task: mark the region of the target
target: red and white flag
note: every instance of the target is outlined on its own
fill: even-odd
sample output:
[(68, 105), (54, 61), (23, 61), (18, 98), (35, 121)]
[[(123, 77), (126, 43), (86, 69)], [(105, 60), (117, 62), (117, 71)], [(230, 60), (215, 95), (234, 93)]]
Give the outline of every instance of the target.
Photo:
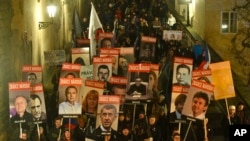
[(91, 12), (90, 17), (89, 28), (89, 32), (88, 37), (90, 40), (90, 50), (91, 56), (96, 55), (96, 47), (95, 32), (98, 28), (102, 28), (103, 32), (104, 31), (102, 25), (98, 16), (94, 7), (93, 3), (91, 3)]

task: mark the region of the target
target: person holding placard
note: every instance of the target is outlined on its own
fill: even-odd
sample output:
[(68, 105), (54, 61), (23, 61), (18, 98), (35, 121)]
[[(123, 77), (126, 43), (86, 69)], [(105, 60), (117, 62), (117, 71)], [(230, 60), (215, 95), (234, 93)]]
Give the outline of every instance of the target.
[(62, 135), (64, 128), (63, 130), (62, 121), (63, 119), (60, 117), (56, 117), (54, 120), (54, 125), (49, 131), (48, 137), (49, 141), (59, 141), (61, 137), (61, 133)]
[(140, 62), (143, 63), (153, 63), (154, 62), (153, 49), (153, 44), (147, 43), (148, 44), (145, 43), (142, 49), (143, 49), (141, 54), (143, 55), (140, 57)]

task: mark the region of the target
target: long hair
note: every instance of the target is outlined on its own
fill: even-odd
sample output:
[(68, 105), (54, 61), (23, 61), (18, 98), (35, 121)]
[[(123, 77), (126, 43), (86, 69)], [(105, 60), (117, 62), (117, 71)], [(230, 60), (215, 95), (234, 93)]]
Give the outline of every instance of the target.
[[(88, 105), (87, 101), (88, 97), (92, 96), (93, 97), (97, 99), (98, 102), (98, 99), (99, 95), (98, 91), (94, 90), (90, 90), (86, 95), (86, 96), (82, 103), (82, 109), (84, 112), (88, 112)], [(96, 114), (96, 111), (95, 112)]]

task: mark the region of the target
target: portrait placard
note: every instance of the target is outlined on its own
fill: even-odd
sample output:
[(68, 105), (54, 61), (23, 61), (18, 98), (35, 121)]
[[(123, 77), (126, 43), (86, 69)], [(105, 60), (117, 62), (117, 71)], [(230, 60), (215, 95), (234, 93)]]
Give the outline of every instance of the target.
[(61, 71), (60, 76), (60, 78), (79, 78), (80, 76), (81, 65), (80, 64), (64, 63), (63, 62)]
[(94, 116), (96, 116), (97, 112), (98, 100), (100, 95), (103, 95), (104, 89), (104, 85), (105, 83), (100, 81), (90, 80), (86, 80), (82, 88), (84, 88), (81, 91), (82, 96), (81, 94), (82, 100), (83, 98), (82, 105), (83, 113), (86, 114), (90, 114)]
[(80, 115), (82, 112), (82, 98), (80, 94), (80, 92), (82, 84), (82, 79), (80, 78), (60, 78), (59, 85), (59, 98), (58, 102), (59, 106), (59, 115)]
[(139, 58), (139, 62), (142, 63), (155, 63), (155, 53), (156, 53), (155, 49), (156, 39), (155, 37), (143, 36), (142, 35), (141, 40), (140, 53)]
[(119, 49), (111, 48), (110, 49), (106, 48), (101, 48), (100, 51), (100, 57), (111, 57), (112, 59), (112, 74), (117, 75), (118, 73), (118, 63), (119, 59), (118, 61), (119, 58), (118, 58), (120, 50)]
[(175, 40), (179, 41), (182, 40), (182, 31), (172, 30), (163, 30), (163, 38), (162, 36), (163, 40)]
[(72, 48), (71, 51), (72, 57), (71, 59), (73, 64), (79, 64), (83, 66), (86, 65), (90, 65), (90, 57), (89, 48), (87, 47), (83, 47), (85, 48)]
[(150, 68), (150, 64), (129, 64), (128, 69), (128, 76), (127, 91), (126, 100), (131, 100), (132, 102), (138, 100), (145, 100), (150, 99), (152, 95), (149, 95), (148, 90), (148, 84)]
[(109, 109), (114, 109), (113, 113), (114, 115), (114, 119), (113, 119), (111, 127), (112, 129), (117, 131), (118, 127), (118, 118), (119, 108), (120, 100), (119, 96), (109, 95), (101, 95), (100, 97), (99, 95), (98, 106), (97, 115), (96, 124), (96, 128), (97, 128), (101, 125), (103, 120), (101, 118), (102, 110), (105, 109), (111, 110)]
[(189, 58), (179, 57), (174, 57), (173, 76), (173, 83), (171, 83), (175, 86), (181, 86), (190, 87), (191, 83), (192, 74), (193, 64), (193, 59)]
[(209, 105), (211, 97), (213, 93), (214, 89), (214, 85), (204, 82), (197, 80), (193, 80), (192, 83), (191, 87), (189, 89), (185, 103), (183, 109), (182, 114), (192, 118), (203, 120), (205, 119), (205, 115)]
[(46, 105), (44, 94), (43, 85), (41, 84), (37, 84), (33, 86), (32, 86), (30, 91), (31, 95), (30, 96), (28, 110), (33, 116), (34, 121), (39, 121), (46, 122), (47, 118)]
[(30, 82), (31, 85), (40, 84), (42, 83), (42, 66), (34, 65), (26, 65), (22, 67), (22, 81)]
[(132, 47), (125, 47), (127, 48), (122, 47), (120, 48), (118, 49), (120, 49), (120, 53), (118, 63), (118, 75), (123, 77), (127, 77), (128, 69), (128, 64), (133, 64), (134, 62), (134, 48)]

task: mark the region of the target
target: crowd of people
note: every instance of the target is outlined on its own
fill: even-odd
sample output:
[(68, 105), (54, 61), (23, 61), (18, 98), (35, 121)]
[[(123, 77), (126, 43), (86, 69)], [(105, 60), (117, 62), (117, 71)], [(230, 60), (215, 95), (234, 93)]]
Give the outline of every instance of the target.
[[(25, 106), (19, 111), (17, 111), (17, 115), (11, 118), (11, 129), (18, 128), (19, 124), (15, 124), (15, 120), (23, 119), (23, 115), (29, 122), (25, 122), (24, 126), (27, 126), (28, 131), (22, 131), (22, 135), (14, 139), (38, 141), (82, 141), (87, 138), (98, 141), (143, 141), (146, 139), (150, 139), (154, 141), (165, 141), (167, 140), (180, 141), (183, 136), (178, 129), (178, 124), (170, 125), (169, 120), (174, 119), (183, 120), (181, 113), (187, 95), (181, 95), (177, 98), (175, 103), (176, 109), (173, 113), (169, 113), (163, 107), (170, 102), (170, 98), (172, 83), (172, 64), (174, 56), (192, 58), (194, 61), (193, 69), (199, 69), (204, 59), (204, 49), (198, 39), (192, 47), (187, 45), (185, 32), (175, 18), (168, 10), (168, 6), (165, 0), (95, 0), (94, 5), (103, 26), (105, 32), (113, 32), (115, 38), (111, 41), (102, 43), (101, 47), (107, 48), (112, 47), (116, 48), (123, 47), (134, 47), (134, 51), (135, 63), (140, 63), (143, 61), (159, 64), (162, 72), (158, 79), (158, 86), (150, 83), (149, 87), (155, 93), (162, 93), (156, 98), (155, 103), (149, 103), (146, 111), (143, 104), (136, 107), (135, 115), (129, 111), (133, 111), (133, 107), (124, 105), (124, 96), (121, 101), (120, 109), (116, 109), (113, 105), (108, 104), (102, 107), (100, 115), (101, 125), (96, 127), (96, 117), (92, 116), (97, 114), (98, 92), (94, 90), (89, 91), (82, 103), (82, 109), (77, 108), (81, 104), (71, 100), (76, 96), (78, 90), (74, 87), (70, 87), (65, 90), (66, 101), (62, 102), (57, 108), (56, 101), (56, 94), (50, 97), (50, 101), (46, 101), (48, 121), (53, 119), (52, 124), (45, 125), (43, 124), (39, 125), (39, 133), (33, 130), (38, 128), (31, 122), (38, 118), (41, 122), (46, 114), (39, 109), (42, 103), (39, 97), (33, 97), (31, 101), (31, 114), (26, 112), (26, 108), (28, 103), (24, 97), (18, 97), (15, 99), (16, 107), (21, 104)], [(233, 105), (229, 106), (229, 116), (222, 120), (222, 126), (227, 128), (233, 124), (250, 124), (249, 118), (246, 111), (243, 103), (239, 103), (237, 107)], [(121, 93), (121, 98), (125, 94), (125, 88), (121, 86), (111, 88), (107, 80), (110, 74), (109, 69), (101, 66), (98, 70), (98, 78), (105, 83), (105, 87), (111, 92), (117, 94)], [(176, 81), (175, 86), (190, 86), (190, 84), (184, 81), (183, 77), (191, 74), (189, 66), (181, 65), (177, 67)], [(156, 41), (154, 51), (148, 47), (141, 48), (140, 36), (146, 36), (155, 37)], [(182, 31), (182, 36), (182, 40), (167, 39), (163, 37), (163, 30), (173, 30)], [(71, 120), (70, 123), (64, 122), (70, 119), (64, 118), (55, 113), (63, 114), (62, 113), (72, 112), (72, 105), (82, 114)], [(135, 93), (134, 89), (141, 90), (135, 92), (145, 94), (146, 89), (141, 83), (141, 79), (136, 77), (136, 83), (129, 89), (129, 95)], [(87, 38), (89, 22), (89, 17), (82, 17), (82, 28), (83, 32), (80, 38)], [(195, 140), (204, 139), (205, 134), (199, 132), (195, 132), (198, 134), (191, 137), (187, 136), (187, 140)], [(53, 77), (54, 91), (58, 92), (59, 73)], [(203, 130), (203, 122), (195, 122), (193, 127), (195, 131)], [(116, 118), (118, 118), (118, 126), (117, 130), (112, 129), (112, 125)], [(128, 66), (126, 60), (121, 57), (118, 62), (123, 66)], [(152, 71), (149, 77), (150, 81), (156, 81), (156, 75)], [(200, 97), (196, 96), (193, 103), (199, 103)], [(35, 79), (35, 76), (31, 74), (29, 80)], [(225, 131), (225, 139), (228, 139), (228, 133)], [(74, 78), (74, 74), (66, 76)], [(204, 101), (206, 109), (208, 102)], [(181, 130), (187, 130), (185, 127)], [(14, 130), (16, 135), (18, 131)], [(142, 49), (143, 53), (139, 53)]]

